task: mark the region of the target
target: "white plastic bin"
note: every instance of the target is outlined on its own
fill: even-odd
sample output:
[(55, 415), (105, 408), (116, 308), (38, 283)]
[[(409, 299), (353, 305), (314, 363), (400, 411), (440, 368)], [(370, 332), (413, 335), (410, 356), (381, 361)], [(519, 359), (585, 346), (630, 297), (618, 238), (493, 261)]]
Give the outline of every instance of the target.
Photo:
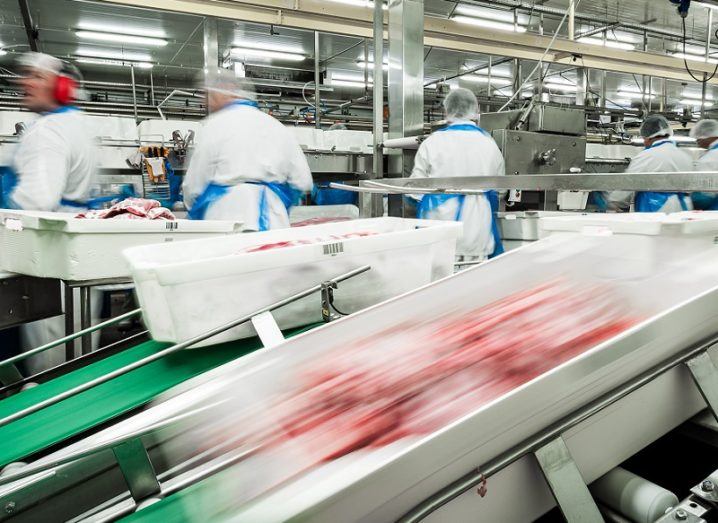
[[(233, 236), (228, 238), (197, 241), (181, 245), (165, 244), (128, 249), (125, 254), (130, 264), (145, 322), (155, 340), (179, 342), (208, 331), (310, 287), (364, 265), (370, 265), (372, 270), (341, 283), (335, 297), (338, 311), (351, 313), (452, 274), (456, 241), (461, 231), (460, 223), (390, 218), (375, 218)], [(273, 314), (280, 328), (285, 329), (321, 321), (320, 298), (318, 293), (278, 309)], [(373, 232), (375, 235), (246, 253), (247, 248), (284, 241), (326, 238), (332, 235), (339, 236), (358, 232)], [(253, 327), (245, 324), (197, 345), (207, 345), (254, 335)]]
[(564, 210), (585, 210), (586, 208), (590, 191), (560, 191), (557, 196), (557, 204), (559, 209)]
[(242, 232), (242, 223), (226, 221), (202, 221), (96, 220), (76, 219), (73, 214), (24, 211), (1, 211), (0, 216), (0, 269), (27, 275), (77, 281), (130, 276), (130, 271), (122, 252), (126, 248), (134, 246), (203, 238)]
[(517, 240), (523, 242), (530, 242), (540, 240), (539, 219), (547, 217), (560, 217), (575, 216), (580, 214), (557, 211), (519, 211), (517, 212), (501, 212), (497, 214), (502, 240)]
[(290, 213), (290, 223), (293, 224), (316, 218), (332, 218), (355, 219), (359, 219), (359, 210), (357, 206), (349, 204), (343, 204), (341, 205), (305, 205), (292, 207)]

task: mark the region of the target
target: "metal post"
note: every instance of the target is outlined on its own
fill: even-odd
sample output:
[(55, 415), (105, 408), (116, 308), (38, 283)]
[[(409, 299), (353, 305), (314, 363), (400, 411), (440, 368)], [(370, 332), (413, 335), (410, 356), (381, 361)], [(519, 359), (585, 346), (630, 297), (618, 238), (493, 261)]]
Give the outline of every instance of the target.
[[(91, 325), (91, 287), (85, 286), (80, 288), (80, 303), (81, 325), (81, 330), (88, 329)], [(83, 336), (81, 340), (81, 351), (83, 355), (88, 354), (92, 351), (92, 334), (88, 333)]]
[(368, 39), (364, 38), (364, 52), (363, 57), (365, 66), (364, 69), (364, 93), (368, 98), (369, 92), (369, 58), (368, 43)]
[(604, 110), (606, 108), (607, 84), (607, 73), (604, 69), (601, 72), (601, 106)]
[(544, 35), (544, 13), (542, 12), (539, 17), (539, 35), (542, 36)]
[[(713, 9), (707, 7), (707, 33), (705, 51), (706, 62), (709, 62), (710, 54), (712, 34), (713, 16)], [(703, 77), (701, 103), (701, 119), (705, 118), (705, 110), (707, 94), (707, 74), (704, 72)]]
[(653, 89), (652, 84), (653, 78), (652, 76), (648, 76), (648, 107), (649, 113), (652, 112), (652, 97)]
[[(64, 289), (65, 329), (66, 336), (74, 333), (74, 289), (69, 286), (67, 282), (64, 282)], [(74, 341), (69, 341), (65, 343), (66, 357), (66, 361), (72, 361), (75, 357), (75, 346)]]
[(138, 118), (137, 102), (136, 95), (136, 85), (135, 80), (134, 65), (130, 63), (131, 81), (132, 89), (133, 109), (135, 122), (137, 122)]
[(493, 59), (492, 61), (492, 56), (489, 56), (488, 67), (488, 73), (487, 92), (487, 96), (490, 98), (492, 95), (492, 90), (491, 86), (492, 82), (492, 65)]
[(569, 8), (568, 25), (568, 36), (569, 40), (575, 40), (575, 0), (570, 0)]
[(150, 87), (150, 101), (152, 106), (156, 105), (155, 104), (155, 97), (153, 79), (153, 75), (151, 69), (149, 73)]
[(204, 19), (203, 30), (203, 64), (204, 78), (206, 83), (210, 82), (217, 76), (219, 64), (218, 35), (218, 20), (209, 17)]
[(660, 108), (659, 110), (661, 113), (665, 111), (665, 106), (667, 102), (667, 83), (666, 78), (662, 79), (662, 83), (660, 101)]
[[(408, 137), (423, 134), (423, 111), (424, 55), (423, 50), (424, 28), (424, 0), (392, 0), (389, 5), (389, 103), (390, 107), (389, 128), (390, 138)], [(414, 151), (393, 151), (389, 158), (389, 177), (409, 177), (413, 167)], [(401, 196), (389, 196), (389, 216), (403, 216), (403, 201)]]
[[(383, 39), (384, 27), (383, 21), (384, 17), (382, 1), (376, 0), (374, 8), (373, 33), (374, 58), (373, 83), (373, 177), (379, 179), (383, 177), (383, 150), (382, 146), (384, 129), (383, 114), (384, 107), (383, 62), (383, 51), (384, 43)], [(378, 195), (371, 195), (371, 216), (383, 216), (383, 198)]]
[[(321, 128), (320, 94), (320, 59), (319, 36), (319, 31), (314, 31), (314, 72), (315, 94), (314, 105), (315, 103), (315, 125), (317, 129)], [(368, 64), (366, 64), (367, 68)]]

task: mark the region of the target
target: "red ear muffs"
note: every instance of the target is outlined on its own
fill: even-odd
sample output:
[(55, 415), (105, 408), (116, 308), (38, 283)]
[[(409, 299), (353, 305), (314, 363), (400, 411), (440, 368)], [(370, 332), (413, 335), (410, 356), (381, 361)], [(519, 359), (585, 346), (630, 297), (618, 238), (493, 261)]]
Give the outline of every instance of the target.
[(75, 80), (67, 76), (60, 75), (57, 79), (54, 94), (56, 101), (62, 105), (66, 105), (74, 101), (76, 96), (76, 90), (77, 84)]

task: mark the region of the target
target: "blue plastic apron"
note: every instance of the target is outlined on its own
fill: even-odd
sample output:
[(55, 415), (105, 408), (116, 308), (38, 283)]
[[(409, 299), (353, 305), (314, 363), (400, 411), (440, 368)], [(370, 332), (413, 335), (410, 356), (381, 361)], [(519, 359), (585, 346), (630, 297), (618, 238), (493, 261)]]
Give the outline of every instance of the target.
[[(693, 192), (691, 196), (695, 209), (700, 210), (708, 210), (713, 211), (718, 210), (718, 194), (714, 193), (700, 192)], [(716, 141), (707, 149), (710, 151), (718, 149), (718, 141)]]
[[(464, 203), (465, 195), (455, 194), (428, 194), (423, 196), (417, 209), (417, 217), (421, 219), (426, 219), (430, 213), (451, 199), (458, 199), (457, 211), (454, 221), (460, 221)], [(485, 192), (482, 196), (488, 199), (492, 213), (492, 222), (491, 226), (492, 234), (495, 243), (494, 250), (488, 258), (492, 258), (504, 252), (503, 246), (496, 217), (499, 206), (498, 192), (491, 190)], [(457, 124), (448, 126), (436, 132), (451, 131), (460, 131), (479, 132), (487, 136), (490, 134), (478, 126), (473, 124)]]
[[(660, 212), (661, 209), (672, 196), (676, 196), (680, 203), (682, 211), (688, 210), (687, 197), (686, 193), (670, 192), (661, 192), (643, 191), (636, 193), (635, 202), (635, 208), (637, 212)], [(676, 146), (675, 142), (671, 140), (665, 140), (656, 142), (645, 149), (646, 150), (670, 144)]]

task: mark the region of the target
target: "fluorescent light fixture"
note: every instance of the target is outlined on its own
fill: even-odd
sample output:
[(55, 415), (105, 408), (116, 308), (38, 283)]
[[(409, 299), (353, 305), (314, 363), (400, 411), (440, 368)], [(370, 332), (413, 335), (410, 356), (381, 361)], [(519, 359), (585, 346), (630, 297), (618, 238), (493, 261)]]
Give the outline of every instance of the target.
[(655, 95), (647, 93), (643, 93), (639, 91), (634, 91), (622, 89), (619, 89), (617, 92), (618, 95), (624, 98), (633, 99), (655, 99), (656, 97)]
[(112, 33), (122, 35), (126, 35), (126, 34), (138, 36), (157, 38), (163, 39), (166, 38), (166, 34), (164, 30), (159, 29), (132, 27), (114, 25), (108, 24), (96, 23), (88, 21), (82, 21), (77, 25), (78, 29), (92, 32), (107, 33)]
[[(681, 105), (690, 106), (700, 106), (701, 104), (701, 100), (687, 99), (683, 99), (679, 101), (680, 106)], [(711, 107), (713, 106), (713, 102), (709, 100), (708, 100), (702, 105), (705, 107)]]
[(99, 58), (119, 60), (126, 60), (140, 62), (148, 62), (152, 60), (151, 54), (119, 51), (87, 48), (78, 48), (74, 55), (79, 56), (93, 58)]
[(603, 38), (589, 37), (578, 38), (578, 42), (593, 45), (603, 46), (611, 48), (621, 49), (626, 50), (635, 50), (635, 45), (625, 42), (609, 39), (604, 42)]
[(682, 53), (673, 53), (673, 57), (682, 59), (686, 59), (686, 60), (699, 62), (717, 64), (718, 60), (714, 59), (705, 59), (705, 54), (698, 54)]
[(235, 41), (232, 46), (234, 48), (250, 49), (274, 51), (278, 52), (303, 55), (306, 54), (304, 49), (301, 45), (281, 44), (283, 43), (269, 42), (270, 43), (255, 41), (242, 40), (240, 41)]
[[(362, 69), (364, 69), (367, 67), (367, 63), (362, 60), (358, 61), (357, 62), (357, 66)], [(370, 70), (374, 70), (374, 62), (369, 60), (368, 65), (368, 66)], [(389, 70), (389, 65), (386, 61), (383, 64), (383, 68), (384, 72)]]
[(76, 32), (77, 37), (83, 39), (131, 44), (155, 46), (166, 46), (168, 42), (165, 39), (152, 37), (139, 36), (127, 34), (108, 33), (80, 30)]
[[(331, 0), (332, 2), (361, 7), (369, 8), (374, 10), (374, 2), (370, 0)], [(386, 11), (388, 7), (385, 2), (382, 7)]]
[(141, 69), (150, 69), (153, 67), (153, 63), (143, 62), (132, 62), (117, 60), (98, 59), (88, 58), (77, 58), (74, 62), (92, 65), (98, 65), (121, 66), (127, 67), (134, 66)]
[[(333, 86), (347, 87), (358, 88), (364, 88), (365, 86), (364, 82), (347, 80), (338, 80), (332, 79), (331, 84)], [(370, 86), (373, 84), (369, 83), (369, 85)]]
[(513, 23), (508, 23), (478, 18), (463, 16), (452, 16), (451, 19), (457, 22), (491, 29), (495, 29), (503, 31), (525, 33), (527, 29), (523, 26), (518, 25), (515, 28)]
[[(484, 8), (459, 4), (454, 11), (454, 14), (477, 18), (500, 21), (509, 23), (513, 25), (514, 19), (513, 11), (488, 8)], [(518, 20), (520, 22), (525, 22), (528, 17), (521, 15)]]
[(234, 57), (249, 57), (284, 60), (289, 61), (302, 61), (306, 59), (306, 55), (297, 53), (283, 51), (279, 51), (267, 49), (262, 49), (246, 47), (233, 47), (231, 52)]
[(7, 51), (3, 49), (0, 49), (0, 56), (4, 56), (7, 55)]
[[(700, 101), (702, 100), (702, 96), (700, 94), (688, 92), (684, 92), (682, 95), (684, 99), (691, 100)], [(708, 101), (712, 101), (714, 100), (713, 96), (708, 94), (707, 96), (706, 94), (706, 100)]]
[(550, 76), (545, 78), (545, 82), (548, 83), (558, 85), (569, 86), (575, 89), (576, 85), (575, 82), (561, 76)]
[[(513, 76), (511, 71), (504, 69), (492, 68), (491, 74), (492, 78), (502, 78), (511, 79)], [(462, 65), (460, 70), (466, 71), (478, 67), (482, 68), (476, 70), (470, 74), (475, 74), (481, 76), (488, 76), (488, 66), (480, 66), (476, 65), (470, 66), (466, 65)]]

